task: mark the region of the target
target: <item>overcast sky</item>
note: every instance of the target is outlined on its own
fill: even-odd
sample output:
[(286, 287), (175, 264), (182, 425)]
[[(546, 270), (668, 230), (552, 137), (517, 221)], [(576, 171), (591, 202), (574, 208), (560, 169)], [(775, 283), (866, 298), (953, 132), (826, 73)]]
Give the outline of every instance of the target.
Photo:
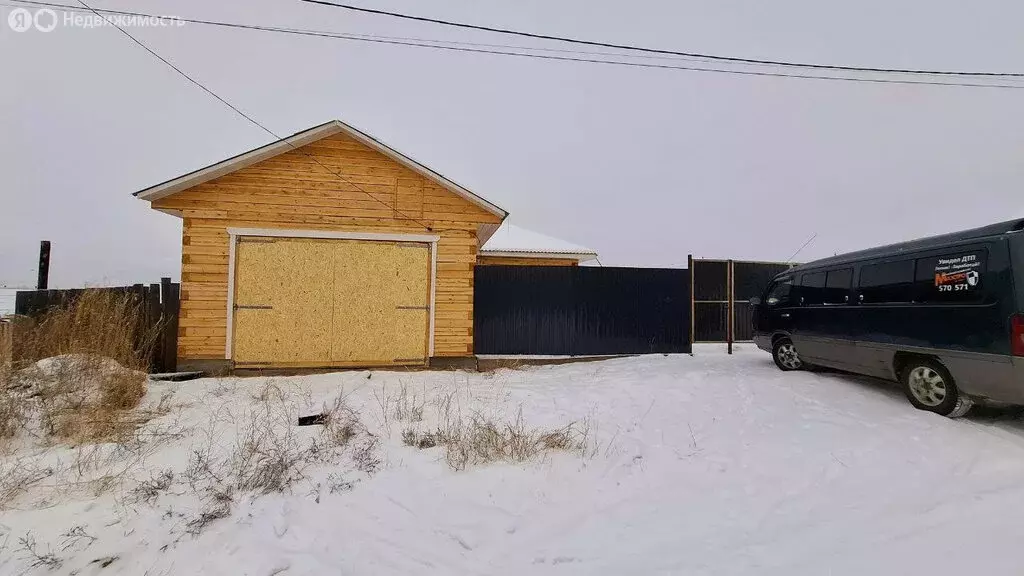
[[(353, 124), (510, 211), (516, 224), (596, 249), (605, 265), (685, 266), (686, 256), (785, 260), (813, 233), (818, 237), (798, 256), (801, 260), (1024, 215), (1024, 90), (889, 85), (629, 68), (449, 52), (188, 24), (179, 28), (134, 28), (133, 35), (282, 136), (336, 118)], [(6, 24), (10, 7), (3, 6), (0, 24), (0, 179), (0, 285), (33, 285), (39, 239), (53, 241), (51, 284), (60, 287), (157, 281), (163, 275), (179, 276), (180, 220), (151, 210), (130, 193), (266, 143), (271, 138), (183, 79), (112, 28), (14, 32)], [(842, 3), (801, 0), (753, 1), (493, 0), (358, 0), (363, 5), (488, 25), (614, 42), (735, 56), (861, 66), (1024, 72), (1024, 4), (1018, 0), (870, 0)], [(97, 7), (296, 28), (522, 45), (530, 40), (363, 15), (289, 0), (203, 1), (95, 1)]]

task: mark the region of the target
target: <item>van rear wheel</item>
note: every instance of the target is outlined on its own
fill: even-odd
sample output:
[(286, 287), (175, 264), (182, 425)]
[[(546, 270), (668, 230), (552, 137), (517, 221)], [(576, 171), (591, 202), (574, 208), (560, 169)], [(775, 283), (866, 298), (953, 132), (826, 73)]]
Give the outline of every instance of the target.
[(919, 409), (929, 411), (952, 418), (963, 416), (969, 411), (973, 404), (969, 397), (960, 393), (951, 375), (940, 363), (927, 359), (911, 360), (903, 369), (901, 380), (905, 393), (912, 405)]
[(793, 343), (790, 339), (784, 337), (776, 341), (773, 346), (773, 358), (778, 368), (784, 371), (791, 371), (804, 369), (805, 365), (799, 356)]

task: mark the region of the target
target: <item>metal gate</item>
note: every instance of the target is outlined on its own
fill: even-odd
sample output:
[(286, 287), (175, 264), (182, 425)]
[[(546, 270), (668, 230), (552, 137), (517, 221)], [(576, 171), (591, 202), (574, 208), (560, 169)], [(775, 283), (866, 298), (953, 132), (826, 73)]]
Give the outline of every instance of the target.
[(474, 353), (479, 354), (594, 355), (690, 352), (690, 277), (688, 270), (597, 267), (476, 266), (474, 283)]
[(750, 341), (752, 337), (752, 310), (748, 300), (754, 297), (759, 297), (773, 277), (796, 265), (791, 263), (700, 259), (688, 258), (692, 285), (691, 342), (733, 342)]

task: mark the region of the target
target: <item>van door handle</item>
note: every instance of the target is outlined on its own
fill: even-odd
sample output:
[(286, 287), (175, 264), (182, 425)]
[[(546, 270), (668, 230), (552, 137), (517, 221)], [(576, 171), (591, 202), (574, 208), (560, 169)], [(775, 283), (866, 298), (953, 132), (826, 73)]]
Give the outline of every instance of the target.
[(790, 314), (788, 313), (782, 313), (781, 316), (783, 318), (789, 318), (790, 316)]

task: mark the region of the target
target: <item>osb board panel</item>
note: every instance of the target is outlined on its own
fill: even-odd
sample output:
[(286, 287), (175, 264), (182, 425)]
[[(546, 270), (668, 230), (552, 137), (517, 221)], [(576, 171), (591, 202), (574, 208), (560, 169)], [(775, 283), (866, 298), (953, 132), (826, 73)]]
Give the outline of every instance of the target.
[(397, 265), (395, 287), (395, 310), (391, 330), (395, 359), (428, 358), (430, 287), (429, 283), (430, 269), (429, 246), (405, 244), (395, 246)]
[[(333, 280), (332, 269), (333, 246), (330, 242), (304, 239), (274, 239), (270, 241), (252, 242), (242, 238), (236, 249), (235, 305), (233, 331), (233, 358), (239, 363), (258, 362), (284, 363), (295, 362), (326, 362), (330, 360), (330, 345)], [(270, 308), (247, 308), (251, 306)]]
[(507, 265), (530, 266), (574, 266), (578, 265), (578, 261), (570, 258), (529, 258), (517, 257), (495, 256), (478, 256), (477, 260), (477, 264), (482, 265)]
[(334, 301), (331, 358), (333, 362), (377, 364), (388, 363), (425, 363), (427, 358), (428, 318), (425, 310), (409, 310), (409, 306), (423, 308), (429, 305), (429, 245), (362, 241), (338, 240), (334, 242)]

